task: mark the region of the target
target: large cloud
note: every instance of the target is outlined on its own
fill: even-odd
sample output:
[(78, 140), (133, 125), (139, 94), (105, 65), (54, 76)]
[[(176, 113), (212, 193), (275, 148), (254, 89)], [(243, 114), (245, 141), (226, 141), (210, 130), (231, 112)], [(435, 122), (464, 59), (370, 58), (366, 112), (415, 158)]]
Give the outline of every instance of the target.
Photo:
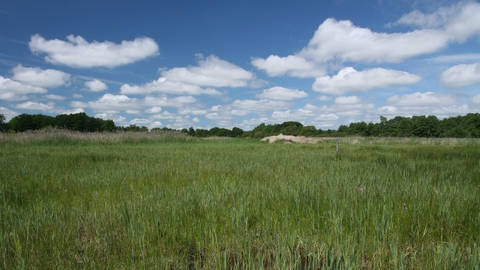
[(45, 60), (50, 63), (55, 64), (65, 65), (76, 68), (107, 67), (113, 68), (117, 66), (129, 64), (148, 57), (158, 55), (158, 44), (152, 39), (147, 37), (137, 38), (132, 41), (122, 41), (120, 45), (109, 41), (100, 42), (94, 41), (91, 44), (80, 36), (68, 35), (66, 41), (56, 39), (52, 40), (47, 40), (38, 34), (32, 36), (28, 46), (33, 53), (46, 54)]
[(131, 86), (127, 84), (122, 85), (120, 89), (121, 94), (148, 94), (156, 92), (161, 93), (167, 94), (182, 95), (221, 95), (221, 92), (211, 88), (204, 89), (196, 85), (189, 84), (175, 81), (171, 81), (164, 77), (160, 77), (159, 79), (139, 86), (135, 85)]
[(29, 110), (36, 110), (46, 112), (53, 112), (55, 109), (53, 101), (47, 104), (37, 102), (27, 101), (27, 102), (20, 104), (19, 104), (14, 107), (18, 109)]
[(295, 99), (304, 98), (308, 96), (306, 92), (294, 89), (285, 88), (283, 87), (276, 86), (268, 89), (266, 89), (257, 97), (264, 99), (285, 100), (291, 100)]
[(36, 86), (34, 86), (16, 81), (0, 76), (0, 99), (9, 100), (16, 100), (25, 99), (25, 94), (38, 93), (46, 93), (47, 91), (46, 89)]
[(370, 29), (354, 26), (351, 21), (337, 21), (333, 19), (326, 19), (319, 27), (310, 41), (307, 47), (302, 50), (298, 55), (304, 58), (311, 59), (319, 62), (334, 60), (357, 62), (375, 62), (379, 63), (390, 62), (397, 63), (409, 58), (419, 55), (434, 52), (446, 46), (448, 42), (449, 38), (443, 31), (434, 29), (416, 30), (405, 33), (392, 33), (394, 34), (372, 32)]
[(450, 88), (460, 88), (476, 84), (480, 84), (480, 63), (476, 63), (474, 64), (462, 64), (454, 66), (448, 69), (442, 73), (440, 78), (440, 82), (443, 87)]
[(71, 102), (71, 106), (75, 108), (89, 108), (96, 112), (103, 112), (111, 114), (115, 114), (121, 111), (127, 111), (132, 112), (141, 110), (146, 107), (181, 107), (187, 104), (196, 102), (196, 98), (189, 96), (181, 96), (173, 98), (163, 97), (156, 97), (148, 96), (142, 99), (131, 98), (125, 95), (104, 94), (102, 97), (95, 101), (85, 102), (81, 102), (75, 101)]
[(406, 72), (380, 68), (369, 69), (362, 71), (358, 71), (351, 67), (347, 67), (339, 71), (338, 74), (331, 77), (327, 76), (316, 78), (312, 88), (315, 91), (327, 94), (338, 95), (344, 94), (350, 92), (364, 92), (376, 88), (384, 88), (401, 86), (413, 84), (418, 82), (422, 79), (420, 77)]
[(49, 69), (43, 70), (40, 68), (26, 68), (20, 64), (12, 69), (13, 74), (12, 79), (28, 84), (41, 87), (48, 88), (53, 88), (65, 85), (69, 82), (70, 78), (70, 74), (57, 70)]
[(421, 28), (402, 33), (388, 33), (374, 32), (367, 28), (357, 27), (349, 20), (339, 21), (332, 18), (327, 19), (318, 27), (308, 45), (299, 52), (295, 54), (283, 57), (275, 55), (271, 55), (265, 59), (257, 58), (252, 60), (252, 64), (259, 69), (264, 70), (270, 76), (288, 75), (296, 77), (319, 77), (313, 73), (318, 72), (318, 66), (324, 66), (328, 63), (348, 62), (371, 63), (398, 63), (410, 58), (439, 51), (453, 42), (463, 42), (473, 35), (480, 35), (480, 4), (473, 2), (462, 2), (450, 7), (442, 8), (431, 14), (424, 14), (418, 11), (407, 14), (393, 25), (406, 24)]
[(386, 100), (387, 105), (405, 107), (418, 107), (441, 106), (454, 105), (458, 103), (461, 99), (461, 97), (457, 95), (431, 92), (421, 93), (422, 92), (417, 92), (412, 94), (408, 94), (401, 96), (395, 95), (391, 97)]
[(169, 81), (178, 82), (200, 86), (223, 87), (243, 87), (248, 86), (250, 81), (254, 79), (254, 74), (231, 63), (221, 59), (214, 55), (209, 56), (205, 59), (203, 59), (203, 55), (198, 54), (199, 59), (198, 66), (179, 67), (162, 71), (161, 75)]
[(403, 24), (426, 29), (443, 29), (445, 35), (456, 41), (462, 42), (472, 35), (480, 35), (480, 3), (461, 1), (460, 2), (449, 7), (442, 7), (430, 14), (425, 14), (420, 11), (416, 10), (402, 16), (394, 25), (399, 24)]

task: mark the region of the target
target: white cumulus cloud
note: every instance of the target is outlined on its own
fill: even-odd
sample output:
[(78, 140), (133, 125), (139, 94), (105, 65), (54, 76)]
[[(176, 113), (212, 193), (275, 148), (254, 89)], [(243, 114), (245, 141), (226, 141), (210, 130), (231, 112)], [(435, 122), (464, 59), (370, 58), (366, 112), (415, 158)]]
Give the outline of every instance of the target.
[(416, 10), (402, 16), (394, 25), (403, 24), (425, 29), (440, 29), (444, 30), (445, 35), (451, 39), (461, 42), (465, 41), (469, 37), (473, 35), (480, 35), (480, 4), (475, 2), (465, 1), (461, 1), (448, 7), (441, 7), (437, 10), (429, 14), (424, 14), (423, 12)]
[(277, 55), (271, 55), (265, 59), (260, 58), (256, 58), (251, 61), (252, 65), (258, 69), (263, 70), (271, 77), (277, 76), (288, 75), (294, 77), (304, 78), (321, 76), (325, 74), (325, 68), (323, 68), (310, 61), (298, 56), (291, 55), (284, 57), (280, 57)]
[(19, 104), (14, 107), (18, 109), (31, 110), (35, 110), (47, 112), (50, 112), (55, 110), (54, 104), (50, 102), (51, 103), (46, 104), (37, 102), (27, 101), (27, 102), (20, 104)]
[(388, 62), (392, 62), (396, 63), (418, 55), (434, 52), (446, 46), (449, 39), (442, 31), (434, 29), (416, 30), (405, 33), (381, 33), (373, 32), (369, 29), (355, 26), (351, 21), (337, 21), (331, 18), (324, 21), (317, 30), (307, 46), (298, 55), (305, 58), (310, 58), (320, 62), (337, 59), (341, 61), (362, 62), (375, 62), (379, 63)]
[(189, 84), (175, 81), (171, 81), (164, 77), (160, 77), (159, 79), (139, 86), (136, 85), (132, 86), (125, 84), (121, 86), (120, 91), (121, 94), (148, 94), (156, 92), (165, 94), (184, 95), (221, 95), (221, 92), (211, 88), (204, 89), (196, 85)]
[(477, 84), (480, 84), (480, 63), (476, 63), (474, 64), (462, 64), (456, 65), (448, 69), (442, 73), (440, 78), (440, 82), (443, 87), (450, 88), (460, 88)]
[(304, 98), (308, 96), (306, 92), (295, 89), (291, 89), (277, 86), (268, 89), (266, 89), (257, 97), (264, 99), (285, 100), (291, 100), (295, 99)]
[(80, 36), (71, 35), (67, 36), (67, 41), (57, 39), (51, 40), (47, 40), (38, 34), (32, 36), (28, 46), (33, 53), (40, 54), (47, 54), (45, 61), (54, 64), (64, 65), (76, 68), (107, 67), (112, 68), (117, 66), (129, 64), (159, 54), (157, 43), (152, 39), (147, 37), (137, 38), (132, 41), (123, 41), (119, 44), (108, 41), (100, 42), (94, 41), (90, 43)]
[(473, 103), (475, 105), (480, 105), (480, 94), (475, 96), (471, 99), (471, 103)]
[(347, 105), (358, 104), (362, 102), (360, 98), (356, 96), (340, 96), (342, 97), (338, 97), (334, 100), (334, 104), (345, 105)]
[(66, 98), (67, 97), (51, 94), (49, 94), (45, 96), (48, 99), (57, 100), (62, 101), (60, 100), (65, 100)]
[(49, 69), (43, 70), (37, 67), (35, 68), (26, 68), (20, 64), (12, 69), (13, 74), (12, 79), (18, 81), (31, 85), (40, 87), (49, 88), (53, 88), (65, 85), (69, 83), (70, 78), (70, 74), (57, 70)]
[(11, 120), (14, 117), (20, 113), (18, 113), (16, 112), (6, 108), (0, 106), (0, 114), (3, 114), (5, 117), (7, 122)]
[(254, 74), (246, 70), (229, 62), (221, 59), (214, 55), (211, 55), (204, 59), (203, 60), (203, 55), (199, 54), (198, 66), (178, 67), (168, 70), (161, 71), (161, 75), (167, 79), (168, 81), (177, 82), (200, 86), (221, 87), (243, 87), (248, 86), (250, 81), (254, 79)]
[(154, 114), (159, 113), (163, 110), (161, 109), (163, 108), (156, 106), (149, 108), (144, 111), (145, 113), (149, 113)]
[(439, 106), (454, 105), (458, 103), (461, 99), (461, 97), (457, 95), (431, 92), (427, 92), (423, 93), (419, 92), (415, 92), (417, 93), (402, 95), (403, 96), (395, 95), (391, 97), (386, 100), (387, 105), (399, 107), (416, 107)]
[(236, 100), (232, 103), (231, 107), (235, 109), (247, 111), (263, 111), (276, 110), (288, 108), (289, 103), (282, 101), (278, 101), (263, 99), (259, 100)]
[(339, 71), (337, 75), (331, 76), (325, 76), (317, 78), (313, 84), (312, 89), (315, 91), (327, 94), (335, 95), (339, 95), (351, 92), (364, 92), (376, 88), (385, 88), (409, 85), (419, 82), (422, 77), (402, 71), (380, 68), (376, 68), (359, 71), (356, 70), (352, 67), (348, 67)]
[(104, 90), (108, 89), (107, 85), (101, 81), (97, 79), (93, 79), (95, 80), (88, 81), (84, 83), (84, 86), (91, 90), (91, 91), (96, 92), (104, 91)]
[(311, 111), (302, 109), (298, 109), (299, 110), (274, 111), (272, 114), (272, 120), (273, 120), (277, 122), (294, 121), (298, 121), (307, 119), (315, 116), (315, 114)]
[(18, 100), (25, 99), (25, 94), (40, 93), (45, 93), (48, 91), (42, 87), (34, 86), (6, 78), (0, 75), (0, 99), (9, 100)]
[(196, 102), (195, 98), (191, 96), (181, 96), (172, 98), (164, 97), (156, 97), (148, 96), (143, 99), (131, 98), (125, 95), (120, 95), (106, 94), (95, 101), (84, 102), (74, 101), (70, 103), (73, 108), (89, 108), (96, 112), (102, 112), (110, 114), (116, 114), (122, 111), (137, 114), (146, 107), (181, 107), (187, 104)]
[(354, 25), (351, 21), (347, 20), (338, 21), (332, 18), (326, 19), (317, 29), (306, 47), (297, 53), (285, 56), (271, 55), (266, 58), (254, 58), (251, 63), (258, 69), (263, 70), (270, 76), (276, 76), (287, 75), (295, 77), (319, 77), (325, 74), (313, 75), (311, 74), (321, 71), (322, 67), (335, 66), (339, 63), (349, 62), (364, 63), (398, 63), (416, 56), (433, 53), (445, 48), (451, 43), (456, 42), (461, 43), (471, 36), (480, 35), (480, 4), (475, 2), (462, 1), (449, 7), (443, 7), (430, 14), (425, 14), (417, 10), (407, 14), (392, 25), (407, 24), (417, 28), (408, 32), (387, 33), (383, 32), (374, 32), (367, 28)]

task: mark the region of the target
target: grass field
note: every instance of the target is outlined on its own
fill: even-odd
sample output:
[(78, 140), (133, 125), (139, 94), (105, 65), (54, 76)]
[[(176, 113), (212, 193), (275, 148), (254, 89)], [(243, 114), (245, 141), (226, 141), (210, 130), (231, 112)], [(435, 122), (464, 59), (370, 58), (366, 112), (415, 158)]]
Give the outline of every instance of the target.
[(52, 135), (0, 135), (0, 269), (338, 269), (480, 269), (480, 140), (422, 139), (378, 139), (344, 138), (340, 139), (340, 156), (335, 153), (335, 140), (325, 140), (316, 144), (265, 144), (256, 139), (237, 139), (215, 140), (191, 139), (176, 135), (75, 135), (59, 133)]

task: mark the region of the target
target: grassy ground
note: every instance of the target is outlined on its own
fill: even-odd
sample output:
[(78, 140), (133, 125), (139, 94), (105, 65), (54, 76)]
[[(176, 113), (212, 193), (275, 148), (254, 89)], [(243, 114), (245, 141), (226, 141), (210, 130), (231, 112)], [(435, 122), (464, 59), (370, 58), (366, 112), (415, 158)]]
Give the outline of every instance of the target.
[(21, 139), (5, 136), (0, 139), (0, 269), (215, 269), (403, 269), (480, 269), (480, 142), (473, 140), (415, 140), (343, 138), (340, 142), (340, 157), (335, 154), (335, 142), (328, 140), (312, 145), (275, 143), (270, 145), (251, 139), (208, 140), (160, 135), (106, 139), (100, 136), (83, 139), (57, 135), (41, 139)]

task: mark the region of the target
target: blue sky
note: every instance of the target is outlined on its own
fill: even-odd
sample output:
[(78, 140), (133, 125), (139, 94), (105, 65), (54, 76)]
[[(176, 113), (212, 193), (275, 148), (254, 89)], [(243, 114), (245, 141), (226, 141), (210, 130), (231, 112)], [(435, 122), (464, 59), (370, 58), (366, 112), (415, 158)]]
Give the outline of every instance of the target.
[(9, 119), (21, 113), (55, 115), (65, 113), (85, 112), (91, 116), (114, 120), (117, 125), (136, 125), (152, 127), (188, 128), (239, 127), (248, 131), (261, 123), (281, 123), (285, 121), (295, 121), (325, 129), (356, 121), (378, 122), (380, 115), (390, 118), (395, 116), (432, 115), (442, 118), (480, 111), (480, 4), (476, 1), (389, 0), (279, 1), (43, 1), (19, 0), (0, 2), (0, 112)]

